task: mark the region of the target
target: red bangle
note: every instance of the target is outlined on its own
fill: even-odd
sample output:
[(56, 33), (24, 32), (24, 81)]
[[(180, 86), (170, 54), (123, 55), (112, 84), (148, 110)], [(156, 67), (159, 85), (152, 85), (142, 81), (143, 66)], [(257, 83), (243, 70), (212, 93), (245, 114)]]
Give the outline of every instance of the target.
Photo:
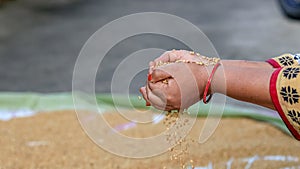
[(206, 99), (208, 92), (209, 89), (211, 84), (212, 79), (218, 67), (219, 65), (220, 67), (220, 63), (218, 62), (213, 68), (213, 69), (208, 79), (206, 84), (204, 93), (203, 94), (203, 100), (204, 104), (207, 104), (210, 100), (211, 99), (213, 94), (210, 94), (208, 99), (206, 101)]

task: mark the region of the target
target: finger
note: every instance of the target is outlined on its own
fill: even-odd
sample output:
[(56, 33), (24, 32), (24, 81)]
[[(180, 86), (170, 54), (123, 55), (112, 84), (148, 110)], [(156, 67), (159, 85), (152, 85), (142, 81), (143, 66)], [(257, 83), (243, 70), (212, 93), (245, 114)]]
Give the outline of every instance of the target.
[(167, 92), (166, 90), (168, 86), (166, 86), (168, 85), (161, 82), (156, 82), (158, 83), (149, 83), (149, 87), (151, 91), (153, 94), (161, 99), (165, 105), (170, 105), (169, 102), (169, 100), (167, 100), (168, 96), (167, 98), (166, 92)]
[(169, 107), (167, 108), (168, 107), (164, 106), (165, 107), (157, 105), (153, 104), (152, 106), (157, 109), (160, 110), (164, 110), (169, 109)]
[(180, 54), (179, 56), (176, 52), (178, 51), (168, 51), (166, 52), (162, 55), (154, 60), (155, 64), (157, 64), (159, 62), (174, 62), (179, 59), (180, 59)]
[[(173, 106), (172, 100), (168, 100), (167, 98), (168, 98), (166, 93), (168, 89), (169, 86), (168, 85), (161, 82), (156, 82), (158, 83), (149, 83), (149, 87), (154, 95), (158, 97), (162, 100), (164, 101), (165, 107), (164, 109), (167, 110), (174, 110), (179, 108)], [(170, 79), (172, 80), (169, 81), (172, 86), (177, 85), (175, 81), (175, 80)]]
[(161, 81), (165, 79), (172, 78), (172, 76), (168, 73), (165, 71), (161, 69), (155, 69), (152, 74), (152, 78), (150, 82), (153, 83), (157, 83), (155, 82)]
[(150, 103), (150, 102), (147, 95), (146, 91), (146, 87), (141, 87), (140, 89), (140, 93), (141, 93), (143, 97), (146, 102), (146, 106), (151, 106), (149, 105)]
[(149, 62), (149, 69), (148, 74), (152, 74), (154, 69), (156, 66), (157, 64), (158, 66), (158, 62), (168, 62), (169, 58), (167, 57), (169, 57), (167, 53), (170, 51), (168, 51), (164, 53), (159, 57), (157, 58), (153, 61)]
[(155, 105), (152, 106), (159, 110), (168, 111), (175, 110), (173, 107), (168, 105), (164, 107), (160, 107)]
[(153, 71), (155, 66), (155, 62), (151, 61), (149, 63), (149, 67), (148, 74), (152, 74)]
[(173, 76), (170, 74), (171, 72), (174, 73), (174, 71), (177, 67), (175, 65), (171, 64), (164, 66), (160, 68), (154, 69), (151, 76), (151, 81), (152, 83), (156, 83), (157, 82), (168, 78), (172, 78)]
[(170, 51), (167, 51), (165, 52), (160, 56), (154, 60), (154, 63), (156, 63), (160, 61), (163, 62), (168, 62), (169, 60), (169, 55)]
[(149, 63), (149, 69), (148, 73), (151, 74), (152, 74), (152, 73), (154, 69), (159, 63), (159, 62), (163, 62), (165, 63), (170, 62), (174, 62), (180, 59), (181, 56), (177, 54), (179, 51), (172, 50), (174, 51), (167, 51), (153, 61)]
[(148, 84), (151, 91), (155, 94), (155, 92), (153, 91), (160, 90), (164, 90), (165, 92), (167, 84), (165, 83), (161, 83), (163, 82), (159, 81), (155, 83), (150, 83)]
[(154, 105), (158, 107), (164, 108), (166, 104), (163, 99), (162, 99), (156, 95), (150, 90), (148, 86), (146, 86), (146, 92), (149, 100), (152, 105), (154, 106)]
[[(167, 111), (174, 110), (176, 109), (171, 105), (167, 105), (163, 104), (163, 105), (158, 104), (160, 105), (152, 103), (152, 106), (159, 110)], [(146, 93), (146, 87), (142, 87), (141, 89), (140, 87), (140, 91), (145, 101), (150, 103), (152, 101), (148, 100), (148, 97)], [(153, 94), (155, 95), (154, 92)], [(152, 96), (151, 97), (152, 99)]]
[[(167, 101), (163, 102), (161, 103), (163, 104), (159, 104), (151, 103), (153, 104), (151, 105), (157, 109), (167, 111), (176, 109), (171, 105), (169, 105), (165, 102)], [(157, 92), (153, 91), (152, 92), (154, 96), (156, 96), (160, 97), (161, 96), (158, 96), (162, 94)], [(150, 97), (152, 98), (152, 94)], [(164, 97), (163, 95), (162, 97)], [(163, 98), (162, 100), (164, 100)]]
[(166, 86), (163, 85), (167, 85), (160, 82), (156, 82), (158, 83), (149, 83), (149, 87), (152, 93), (157, 97), (161, 99), (164, 103), (165, 104), (167, 104), (167, 99), (165, 98), (167, 98), (164, 91), (165, 91), (166, 87)]

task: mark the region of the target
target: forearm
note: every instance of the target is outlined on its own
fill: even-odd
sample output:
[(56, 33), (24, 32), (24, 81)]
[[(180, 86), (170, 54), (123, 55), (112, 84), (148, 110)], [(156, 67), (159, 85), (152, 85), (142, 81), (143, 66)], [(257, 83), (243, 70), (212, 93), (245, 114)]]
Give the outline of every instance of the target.
[(242, 61), (226, 60), (222, 60), (221, 65), (216, 72), (213, 78), (212, 85), (212, 91), (210, 92), (217, 93), (221, 93), (233, 98), (239, 100), (256, 104), (273, 109), (274, 108), (269, 92), (269, 85), (271, 76), (274, 70), (268, 63), (262, 62)]
[(229, 67), (241, 67), (248, 68), (265, 69), (273, 69), (273, 65), (272, 67), (269, 63), (260, 61), (255, 61), (239, 60), (221, 60), (221, 62), (224, 66)]

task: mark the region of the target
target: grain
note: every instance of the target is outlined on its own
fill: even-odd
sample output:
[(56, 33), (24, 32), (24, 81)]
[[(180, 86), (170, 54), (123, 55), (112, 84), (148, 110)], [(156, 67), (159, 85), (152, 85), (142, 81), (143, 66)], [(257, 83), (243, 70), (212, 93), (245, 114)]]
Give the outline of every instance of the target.
[[(194, 51), (190, 51), (189, 54), (194, 56), (194, 55), (202, 59), (199, 60), (201, 61), (187, 60), (183, 59), (179, 59), (173, 62), (166, 62), (158, 61), (154, 67), (151, 68), (155, 68), (159, 67), (173, 63), (194, 63), (194, 64), (207, 66), (214, 65), (220, 61), (220, 58), (214, 57), (209, 57), (200, 55), (202, 54), (196, 53)], [(172, 51), (174, 51), (173, 49)]]
[[(182, 169), (189, 167), (194, 168), (192, 159), (189, 159), (190, 155), (189, 153), (189, 149), (191, 142), (195, 142), (193, 141), (195, 140), (184, 137), (188, 134), (187, 132), (189, 131), (184, 130), (184, 128), (190, 120), (186, 118), (182, 118), (183, 113), (187, 113), (187, 111), (186, 110), (182, 111), (179, 112), (174, 110), (175, 111), (170, 111), (166, 112), (164, 121), (163, 122), (166, 127), (167, 133), (166, 131), (165, 137), (166, 135), (166, 140), (170, 145), (170, 146), (175, 144), (175, 146), (170, 148), (169, 149), (170, 157), (169, 155), (170, 161), (176, 162)], [(175, 130), (170, 130), (171, 126), (175, 128)]]
[(168, 79), (164, 79), (162, 82), (162, 83), (167, 84), (168, 84)]

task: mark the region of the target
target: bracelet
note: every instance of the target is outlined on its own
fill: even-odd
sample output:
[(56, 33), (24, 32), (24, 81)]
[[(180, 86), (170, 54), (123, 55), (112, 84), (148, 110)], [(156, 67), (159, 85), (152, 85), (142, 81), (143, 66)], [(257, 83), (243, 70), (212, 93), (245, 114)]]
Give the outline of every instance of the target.
[(221, 64), (219, 63), (220, 62), (216, 63), (214, 67), (213, 68), (213, 69), (207, 81), (203, 95), (203, 100), (204, 104), (207, 104), (211, 99), (213, 94), (210, 94), (208, 99), (206, 101), (206, 98), (208, 93), (209, 87), (210, 89), (212, 79), (217, 69)]

